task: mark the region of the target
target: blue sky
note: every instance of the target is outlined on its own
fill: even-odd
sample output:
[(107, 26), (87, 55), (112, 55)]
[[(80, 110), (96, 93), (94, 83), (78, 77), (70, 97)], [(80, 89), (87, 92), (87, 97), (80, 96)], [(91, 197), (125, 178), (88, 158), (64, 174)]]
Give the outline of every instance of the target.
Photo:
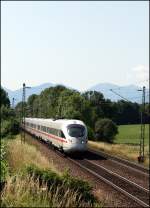
[(34, 86), (47, 82), (56, 83), (61, 83), (79, 90), (84, 90), (99, 83), (112, 83), (122, 85), (135, 84), (141, 86), (148, 83), (144, 80), (148, 80), (149, 54), (149, 15), (148, 2), (137, 1), (127, 2), (129, 1), (119, 2), (115, 1), (99, 2), (74, 2), (52, 2), (32, 1), (34, 2), (25, 1), (19, 2), (3, 1), (1, 4), (1, 39), (2, 43), (1, 50), (2, 54), (1, 58), (2, 62), (1, 67), (2, 81), (2, 85), (12, 90), (20, 88), (24, 81), (27, 85)]

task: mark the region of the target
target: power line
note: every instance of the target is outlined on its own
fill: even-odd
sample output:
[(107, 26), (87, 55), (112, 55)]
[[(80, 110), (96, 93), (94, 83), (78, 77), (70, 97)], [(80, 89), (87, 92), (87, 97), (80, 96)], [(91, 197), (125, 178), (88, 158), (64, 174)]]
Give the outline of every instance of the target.
[(110, 89), (110, 91), (111, 91), (115, 94), (127, 101), (130, 102), (131, 102), (131, 101), (121, 95), (113, 90), (114, 89)]

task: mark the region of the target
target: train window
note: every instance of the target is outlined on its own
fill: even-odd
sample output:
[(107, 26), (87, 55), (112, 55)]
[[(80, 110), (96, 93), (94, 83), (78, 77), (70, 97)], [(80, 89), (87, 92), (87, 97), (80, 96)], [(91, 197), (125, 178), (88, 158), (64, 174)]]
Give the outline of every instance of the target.
[(74, 125), (69, 125), (68, 128), (68, 134), (72, 137), (83, 137), (85, 133), (85, 128), (83, 126), (75, 124), (76, 125), (72, 124)]
[(51, 134), (54, 134), (54, 129), (51, 128)]
[(55, 135), (58, 136), (59, 134), (59, 132), (56, 128), (55, 130)]
[(59, 132), (56, 128), (55, 130), (55, 135), (58, 136), (59, 134)]
[(57, 135), (57, 133), (56, 129), (53, 129), (54, 135)]
[(66, 138), (63, 132), (61, 130), (60, 133), (60, 137), (65, 138), (66, 140)]
[(42, 131), (46, 132), (46, 127), (44, 126), (42, 126)]
[(50, 128), (48, 126), (47, 131), (49, 134), (50, 132)]

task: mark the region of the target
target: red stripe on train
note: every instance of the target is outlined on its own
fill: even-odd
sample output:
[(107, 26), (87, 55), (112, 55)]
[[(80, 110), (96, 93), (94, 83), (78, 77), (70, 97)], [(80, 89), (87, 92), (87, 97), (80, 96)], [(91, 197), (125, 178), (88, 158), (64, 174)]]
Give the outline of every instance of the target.
[(53, 139), (60, 140), (62, 142), (68, 143), (67, 142), (67, 141), (62, 139), (61, 137), (55, 136), (51, 134), (46, 133), (39, 130), (34, 129), (30, 127), (26, 127), (32, 129), (34, 131), (36, 131), (51, 138)]

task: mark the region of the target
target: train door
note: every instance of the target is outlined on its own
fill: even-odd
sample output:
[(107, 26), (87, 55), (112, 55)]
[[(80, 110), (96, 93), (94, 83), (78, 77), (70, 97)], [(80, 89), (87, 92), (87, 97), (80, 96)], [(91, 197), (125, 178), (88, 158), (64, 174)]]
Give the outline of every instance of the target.
[(63, 143), (64, 139), (66, 139), (64, 134), (62, 130), (59, 131), (59, 136), (61, 139), (61, 148), (63, 151), (64, 143), (64, 141)]

